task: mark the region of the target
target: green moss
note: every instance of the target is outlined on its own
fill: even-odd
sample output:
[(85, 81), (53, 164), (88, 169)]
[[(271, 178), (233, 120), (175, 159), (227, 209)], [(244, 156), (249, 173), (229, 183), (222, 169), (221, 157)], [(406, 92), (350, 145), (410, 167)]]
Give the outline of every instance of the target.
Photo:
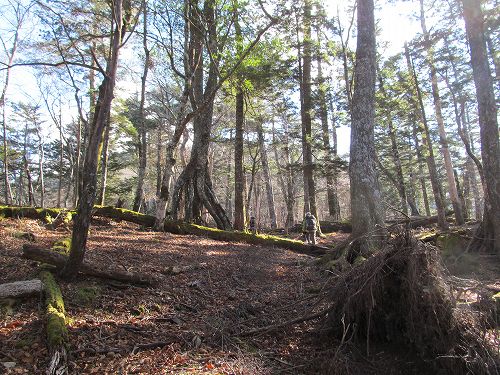
[(357, 265), (362, 263), (367, 260), (366, 259), (366, 258), (360, 255), (356, 257), (353, 263), (353, 265)]
[(12, 298), (6, 298), (4, 299), (0, 299), (0, 316), (8, 316), (13, 315), (14, 311), (13, 307), (15, 306), (16, 300)]
[(65, 311), (64, 303), (60, 289), (55, 280), (52, 273), (47, 271), (42, 271), (40, 274), (40, 278), (44, 286), (45, 294), (46, 298), (45, 301), (47, 308), (51, 306), (64, 315)]
[(93, 303), (100, 295), (101, 293), (101, 289), (97, 286), (85, 286), (87, 287), (82, 287), (77, 289), (75, 296), (76, 302), (81, 305), (89, 305)]
[(29, 232), (13, 232), (12, 235), (15, 238), (27, 240), (31, 242), (33, 242), (35, 241), (35, 237), (33, 233)]
[(239, 231), (226, 231), (215, 228), (207, 227), (199, 225), (175, 221), (165, 221), (164, 228), (167, 232), (178, 234), (193, 234), (208, 237), (217, 240), (231, 241), (238, 242), (243, 242), (257, 245), (276, 246), (301, 251), (305, 251), (309, 246), (300, 241), (283, 238), (277, 236), (262, 234), (255, 234)]
[(447, 233), (437, 236), (436, 244), (441, 250), (444, 258), (445, 257), (455, 256), (454, 257), (462, 255), (466, 249), (467, 245), (467, 241), (458, 233)]
[(70, 251), (71, 245), (71, 237), (66, 237), (55, 242), (51, 249), (51, 250), (55, 251), (64, 255), (68, 255)]
[(50, 305), (47, 309), (47, 335), (48, 347), (53, 348), (64, 345), (67, 338), (67, 330), (66, 326), (65, 315)]
[(47, 340), (49, 348), (55, 348), (64, 345), (67, 339), (67, 331), (64, 302), (61, 291), (52, 274), (47, 271), (42, 271), (40, 274), (40, 278), (44, 284), (47, 328)]

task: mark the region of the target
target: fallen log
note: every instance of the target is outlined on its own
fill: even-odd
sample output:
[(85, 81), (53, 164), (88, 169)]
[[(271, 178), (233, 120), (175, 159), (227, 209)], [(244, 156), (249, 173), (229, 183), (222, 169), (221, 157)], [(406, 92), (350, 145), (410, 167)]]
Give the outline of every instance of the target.
[(63, 297), (61, 291), (54, 278), (51, 272), (45, 271), (41, 271), (40, 277), (44, 285), (45, 295), (46, 320), (47, 342), (50, 358), (49, 366), (46, 373), (48, 375), (67, 374), (67, 353), (66, 349), (67, 345), (68, 335), (66, 324), (66, 315)]
[(305, 244), (301, 241), (294, 240), (270, 235), (259, 234), (255, 234), (237, 231), (228, 231), (177, 221), (170, 221), (166, 220), (164, 223), (164, 231), (176, 234), (190, 234), (210, 238), (216, 240), (236, 242), (243, 242), (256, 245), (270, 246), (274, 246), (287, 249), (299, 253), (315, 256), (320, 256), (325, 254), (332, 249), (322, 246)]
[[(155, 284), (156, 280), (138, 273), (128, 272), (111, 269), (100, 269), (97, 267), (84, 262), (80, 267), (79, 272), (90, 276), (107, 279), (115, 280), (128, 283), (150, 286)], [(62, 269), (67, 261), (67, 256), (61, 254), (54, 251), (43, 249), (33, 245), (25, 244), (23, 247), (23, 257), (27, 259), (33, 260), (49, 264), (54, 266), (58, 269)]]
[(94, 216), (98, 216), (103, 217), (114, 219), (120, 221), (122, 220), (138, 224), (145, 227), (153, 227), (155, 222), (155, 217), (151, 215), (148, 215), (125, 209), (121, 208), (117, 208), (112, 206), (94, 206), (92, 212)]
[(5, 298), (17, 298), (26, 297), (34, 295), (38, 295), (41, 293), (43, 288), (42, 283), (39, 279), (34, 279), (30, 280), (18, 281), (15, 282), (0, 284), (0, 299)]
[[(432, 216), (413, 216), (403, 219), (387, 220), (386, 223), (393, 225), (399, 225), (408, 224), (409, 228), (414, 229), (421, 227), (425, 227), (429, 226), (438, 222), (438, 215)], [(447, 217), (453, 215), (453, 211), (447, 211), (446, 214)]]
[[(338, 222), (324, 221), (320, 221), (320, 225), (322, 233), (332, 233), (336, 232), (351, 233), (352, 231), (352, 227), (351, 223), (347, 222)], [(302, 232), (302, 224), (296, 224), (290, 228), (290, 232), (298, 233)]]

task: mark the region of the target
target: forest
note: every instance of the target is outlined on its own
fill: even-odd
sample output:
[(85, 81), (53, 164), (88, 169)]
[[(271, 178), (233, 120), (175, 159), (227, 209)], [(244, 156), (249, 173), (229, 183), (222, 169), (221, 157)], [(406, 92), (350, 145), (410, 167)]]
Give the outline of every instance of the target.
[(500, 149), (498, 115), (500, 96), (500, 3), (496, 0), (173, 0), (0, 0), (0, 141), (0, 374), (171, 374), (500, 374)]

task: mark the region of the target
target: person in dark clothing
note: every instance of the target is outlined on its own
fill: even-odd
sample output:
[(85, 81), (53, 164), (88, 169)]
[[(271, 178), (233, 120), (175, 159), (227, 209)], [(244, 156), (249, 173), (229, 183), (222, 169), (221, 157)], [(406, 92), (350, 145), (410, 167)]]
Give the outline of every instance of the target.
[(254, 216), (251, 216), (250, 218), (249, 225), (249, 229), (252, 234), (257, 234), (256, 224), (256, 220)]
[(306, 239), (307, 243), (310, 244), (315, 245), (316, 243), (316, 238), (317, 222), (315, 217), (309, 212), (307, 212), (304, 219), (302, 229)]

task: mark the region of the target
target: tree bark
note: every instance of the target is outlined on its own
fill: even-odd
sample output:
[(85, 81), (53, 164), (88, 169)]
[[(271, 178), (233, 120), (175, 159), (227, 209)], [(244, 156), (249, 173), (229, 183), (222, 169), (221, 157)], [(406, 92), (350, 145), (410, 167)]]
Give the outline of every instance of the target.
[(85, 253), (92, 210), (96, 196), (98, 157), (98, 151), (107, 122), (108, 114), (110, 110), (112, 101), (118, 64), (119, 51), (122, 45), (123, 37), (127, 27), (127, 23), (124, 17), (131, 9), (126, 9), (124, 15), (123, 0), (116, 0), (113, 4), (113, 18), (116, 23), (112, 36), (112, 44), (111, 55), (106, 68), (105, 76), (99, 88), (99, 95), (93, 118), (92, 127), (90, 130), (87, 150), (85, 156), (82, 178), (82, 188), (77, 209), (77, 214), (74, 220), (70, 253), (67, 262), (62, 271), (62, 276), (67, 279), (74, 278), (77, 274), (80, 266), (83, 261)]
[(467, 36), (470, 47), (471, 61), (478, 105), (481, 145), (481, 153), (484, 169), (484, 189), (485, 193), (483, 221), (472, 244), (479, 245), (483, 249), (500, 254), (500, 146), (498, 128), (497, 109), (493, 87), (493, 82), (490, 70), (484, 33), (484, 22), (480, 2), (476, 0), (462, 0), (464, 8), (464, 16)]
[(374, 138), (375, 104), (376, 56), (375, 28), (374, 17), (374, 5), (373, 0), (359, 0), (357, 18), (358, 32), (356, 54), (355, 77), (351, 118), (352, 118), (349, 174), (350, 178), (351, 212), (352, 217), (353, 237), (358, 240), (359, 250), (370, 250), (378, 246), (382, 238), (375, 232), (384, 226), (383, 209), (381, 205), (382, 200), (375, 163), (375, 145)]

